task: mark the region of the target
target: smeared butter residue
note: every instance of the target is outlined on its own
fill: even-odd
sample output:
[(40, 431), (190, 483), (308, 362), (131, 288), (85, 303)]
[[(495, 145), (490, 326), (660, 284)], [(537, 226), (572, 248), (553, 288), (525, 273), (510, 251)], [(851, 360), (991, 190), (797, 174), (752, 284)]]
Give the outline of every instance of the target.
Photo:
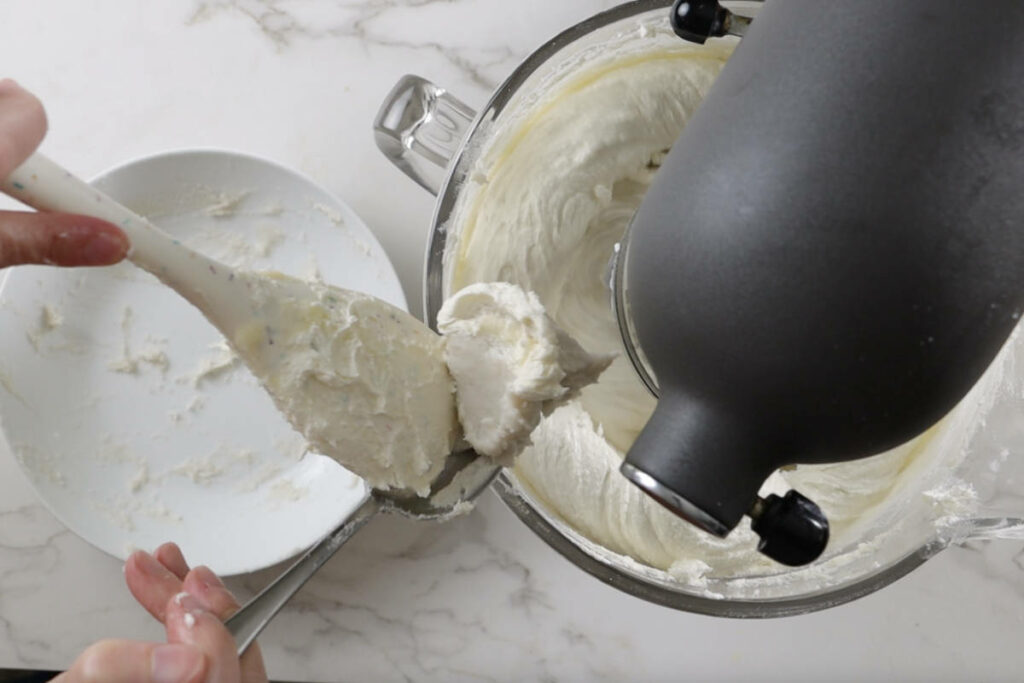
[(344, 219), (341, 213), (335, 209), (322, 203), (315, 202), (312, 203), (312, 207), (324, 215), (334, 224), (339, 227), (344, 227), (345, 224)]
[(41, 343), (44, 337), (63, 325), (64, 321), (64, 317), (58, 308), (52, 304), (44, 304), (40, 309), (36, 324), (34, 328), (26, 331), (26, 337), (34, 350), (39, 351)]
[(67, 486), (67, 481), (51, 453), (28, 444), (18, 443), (20, 444), (12, 444), (13, 453), (18, 460), (37, 480), (41, 478), (49, 483), (63, 488)]
[(133, 493), (137, 493), (150, 482), (148, 463), (141, 463), (132, 479), (129, 481), (128, 486), (129, 490)]
[(958, 524), (971, 517), (977, 507), (978, 501), (977, 491), (971, 483), (964, 481), (949, 481), (944, 484), (928, 490), (922, 494), (934, 505), (937, 512), (936, 523), (939, 527)]
[(0, 387), (26, 407), (29, 405), (23, 395), (17, 391), (7, 371), (2, 367), (0, 367)]
[(121, 356), (108, 363), (108, 368), (114, 372), (134, 375), (139, 373), (141, 364), (147, 364), (158, 369), (165, 374), (171, 364), (165, 351), (156, 345), (156, 340), (150, 337), (147, 344), (135, 353), (132, 349), (131, 334), (134, 311), (130, 306), (126, 306), (123, 311), (121, 327), (122, 335)]
[(213, 201), (210, 205), (203, 209), (203, 213), (212, 217), (227, 217), (235, 215), (239, 207), (243, 202), (252, 192), (251, 190), (244, 190), (236, 193), (232, 193), (220, 192), (216, 194)]
[(56, 329), (62, 325), (64, 321), (63, 315), (56, 307), (50, 304), (44, 304), (41, 310), (39, 324), (39, 331), (42, 333), (47, 333)]
[(265, 263), (286, 239), (286, 234), (277, 224), (264, 221), (247, 228), (245, 233), (222, 230), (213, 227), (202, 230), (184, 240), (186, 245), (234, 268), (252, 269), (260, 263)]
[(154, 495), (143, 497), (132, 495), (128, 496), (118, 496), (110, 500), (100, 499), (89, 500), (89, 506), (109, 521), (126, 532), (132, 533), (138, 530), (137, 523), (141, 516), (152, 520), (179, 524), (183, 521), (182, 517), (174, 512), (163, 502)]
[(170, 473), (188, 478), (194, 483), (201, 485), (207, 485), (222, 475), (227, 469), (227, 465), (216, 461), (217, 451), (207, 456), (192, 456), (169, 470)]
[[(200, 359), (197, 367), (189, 374), (178, 380), (188, 382), (193, 388), (200, 389), (207, 382), (221, 378), (241, 366), (241, 360), (235, 352), (228, 344), (226, 340), (222, 339), (208, 346), (213, 353)], [(195, 406), (193, 401), (187, 409), (194, 413), (193, 406), (197, 409), (202, 406)]]
[(271, 500), (282, 502), (293, 502), (301, 500), (309, 494), (309, 489), (305, 487), (301, 487), (286, 479), (281, 479), (270, 486), (268, 495)]

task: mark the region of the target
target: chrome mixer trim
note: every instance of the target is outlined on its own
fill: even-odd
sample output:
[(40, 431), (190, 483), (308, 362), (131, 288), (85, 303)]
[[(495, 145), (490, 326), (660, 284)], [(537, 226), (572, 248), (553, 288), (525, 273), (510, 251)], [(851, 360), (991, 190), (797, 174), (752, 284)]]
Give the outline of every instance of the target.
[(628, 463), (624, 462), (620, 467), (621, 474), (661, 504), (676, 514), (705, 531), (721, 538), (725, 538), (732, 530), (645, 472)]

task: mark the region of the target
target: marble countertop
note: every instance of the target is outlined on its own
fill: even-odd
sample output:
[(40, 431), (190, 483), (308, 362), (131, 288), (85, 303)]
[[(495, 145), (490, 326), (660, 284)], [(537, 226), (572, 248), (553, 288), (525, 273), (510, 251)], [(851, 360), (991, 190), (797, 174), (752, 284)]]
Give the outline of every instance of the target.
[[(899, 582), (855, 603), (821, 613), (769, 622), (725, 620), (686, 614), (638, 601), (586, 575), (548, 548), (490, 493), (473, 514), (443, 526), (391, 518), (377, 519), (318, 574), (260, 638), (273, 678), (305, 681), (610, 680), (1020, 680), (1024, 661), (1024, 543), (978, 543), (949, 550)], [(414, 312), (420, 311), (422, 259), (433, 199), (389, 165), (374, 146), (370, 126), (379, 103), (400, 75), (419, 72), (477, 107), (518, 61), (555, 32), (614, 3), (610, 0), (200, 0), (4, 2), (0, 31), (0, 76), (13, 76), (44, 98), (52, 126), (44, 150), (85, 177), (127, 159), (173, 148), (210, 146), (248, 151), (302, 170), (345, 199), (375, 231), (394, 262)], [(9, 454), (0, 452), (0, 667), (61, 668), (89, 643), (103, 637), (159, 638), (163, 631), (129, 598), (118, 563), (66, 531), (39, 503)], [(274, 576), (271, 569), (232, 582), (242, 594), (252, 593)]]

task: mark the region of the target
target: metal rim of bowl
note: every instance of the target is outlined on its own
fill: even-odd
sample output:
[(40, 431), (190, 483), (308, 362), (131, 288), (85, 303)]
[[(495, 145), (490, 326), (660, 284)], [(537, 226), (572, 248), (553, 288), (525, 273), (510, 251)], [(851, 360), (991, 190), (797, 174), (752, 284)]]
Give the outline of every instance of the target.
[[(924, 544), (892, 563), (839, 588), (830, 588), (789, 598), (757, 600), (711, 598), (669, 589), (609, 565), (585, 550), (556, 527), (551, 518), (524, 497), (508, 471), (503, 471), (492, 486), (505, 505), (541, 539), (565, 558), (602, 582), (631, 595), (655, 604), (704, 615), (734, 618), (769, 618), (790, 616), (822, 610), (849, 602), (874, 592), (903, 577), (946, 547), (938, 540)], [(469, 127), (458, 156), (451, 165), (438, 196), (427, 250), (424, 284), (424, 312), (428, 324), (436, 329), (436, 316), (443, 302), (443, 264), (447, 235), (447, 225), (456, 208), (460, 188), (468, 176), (478, 150), (468, 144), (483, 121), (495, 119), (527, 79), (561, 49), (586, 35), (611, 24), (646, 12), (668, 9), (673, 0), (633, 0), (595, 15), (561, 32), (529, 55), (495, 91)]]

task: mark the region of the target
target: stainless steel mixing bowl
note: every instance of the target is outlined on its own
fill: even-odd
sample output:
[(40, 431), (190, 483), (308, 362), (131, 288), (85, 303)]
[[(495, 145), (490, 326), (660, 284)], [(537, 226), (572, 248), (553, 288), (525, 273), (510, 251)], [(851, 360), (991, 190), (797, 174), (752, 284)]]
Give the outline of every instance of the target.
[[(863, 596), (897, 580), (952, 543), (969, 538), (1024, 537), (1024, 456), (1024, 425), (1018, 424), (1024, 397), (1014, 361), (1024, 360), (1022, 346), (1014, 337), (995, 368), (966, 400), (971, 405), (959, 415), (961, 423), (935, 437), (929, 447), (941, 454), (916, 475), (902, 478), (902, 490), (891, 493), (900, 500), (869, 521), (856, 539), (811, 567), (712, 580), (707, 586), (691, 586), (664, 573), (614, 553), (581, 535), (528, 490), (512, 471), (505, 471), (493, 485), (503, 501), (544, 541), (582, 569), (610, 585), (651, 602), (693, 612), (730, 617), (776, 617), (825, 609)], [(427, 321), (433, 325), (445, 294), (444, 259), (449, 227), (457, 222), (465, 186), (497, 126), (526, 112), (575, 70), (607, 55), (611, 48), (640, 35), (653, 49), (677, 44), (668, 31), (669, 0), (636, 0), (594, 16), (556, 36), (530, 55), (495, 92), (479, 114), (442, 88), (412, 75), (401, 79), (384, 102), (374, 127), (378, 145), (387, 157), (415, 181), (438, 197), (426, 262), (425, 307)], [(951, 506), (943, 491), (965, 492), (964, 485), (974, 488), (975, 504), (966, 508)], [(740, 14), (753, 14), (758, 3), (731, 3)]]

